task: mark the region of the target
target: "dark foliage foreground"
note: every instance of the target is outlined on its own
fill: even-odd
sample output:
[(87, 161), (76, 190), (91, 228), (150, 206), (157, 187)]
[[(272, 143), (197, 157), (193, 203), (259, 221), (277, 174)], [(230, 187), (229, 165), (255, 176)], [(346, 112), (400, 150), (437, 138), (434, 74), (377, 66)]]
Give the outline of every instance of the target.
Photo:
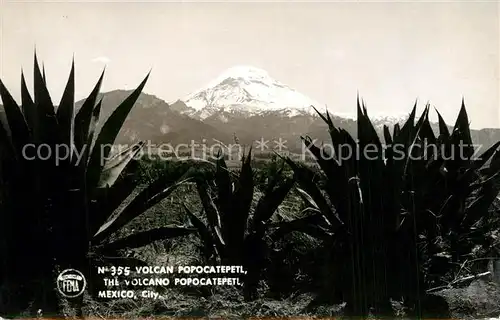
[[(153, 174), (143, 172), (138, 180), (135, 157), (144, 144), (138, 143), (112, 157), (108, 145), (112, 145), (147, 79), (107, 118), (99, 133), (95, 133), (101, 104), (97, 99), (102, 77), (79, 111), (74, 110), (74, 67), (58, 108), (54, 106), (35, 56), (33, 97), (21, 76), (22, 101), (19, 106), (0, 81), (0, 92), (6, 118), (0, 125), (0, 254), (5, 258), (0, 265), (0, 283), (3, 303), (0, 307), (1, 314), (18, 314), (30, 304), (45, 311), (45, 315), (61, 315), (61, 300), (56, 291), (54, 277), (61, 269), (72, 268), (82, 270), (90, 281), (90, 292), (95, 292), (95, 275), (89, 267), (93, 261), (106, 262), (106, 257), (120, 256), (121, 250), (140, 247), (160, 240), (194, 234), (202, 244), (202, 257), (207, 264), (243, 264), (248, 271), (243, 290), (246, 301), (257, 298), (259, 284), (263, 279), (277, 295), (299, 289), (277, 283), (277, 278), (290, 279), (280, 273), (287, 258), (287, 239), (296, 234), (315, 239), (319, 255), (295, 256), (302, 268), (311, 270), (310, 290), (318, 294), (317, 302), (325, 301), (331, 304), (346, 302), (346, 313), (352, 316), (391, 315), (391, 299), (402, 300), (414, 315), (421, 315), (427, 301), (433, 301), (427, 290), (439, 285), (468, 260), (495, 255), (498, 211), (491, 208), (499, 192), (500, 153), (496, 150), (500, 142), (475, 157), (464, 103), (451, 133), (439, 115), (439, 135), (435, 134), (429, 122), (429, 106), (417, 121), (415, 106), (404, 126), (395, 125), (393, 133), (385, 126), (383, 143), (368, 116), (365, 106), (358, 103), (357, 140), (343, 129), (335, 127), (329, 114), (320, 115), (328, 126), (333, 149), (315, 145), (310, 137), (303, 138), (303, 142), (316, 160), (316, 166), (297, 162), (289, 158), (272, 160), (269, 166), (257, 172), (253, 169), (251, 151), (243, 157), (241, 168), (236, 172), (229, 169), (223, 157), (213, 163), (178, 162), (175, 167), (163, 166)], [(182, 211), (190, 222), (185, 225), (161, 226), (116, 239), (119, 231), (187, 182), (194, 183), (200, 204), (184, 203)], [(44, 160), (26, 158), (26, 146), (37, 148), (43, 145), (54, 151), (59, 144), (71, 147), (66, 158), (53, 154)], [(301, 199), (302, 205), (293, 216), (283, 217), (278, 213), (285, 199), (291, 196)], [(344, 154), (347, 145), (350, 151), (372, 149), (369, 156), (363, 152), (356, 156)], [(123, 256), (119, 263), (139, 264), (145, 262)], [(76, 309), (81, 311), (82, 299), (73, 302)]]
[[(0, 267), (0, 286), (3, 304), (0, 308), (1, 314), (15, 314), (31, 304), (46, 311), (46, 315), (59, 314), (60, 304), (55, 281), (58, 271), (69, 268), (81, 270), (89, 280), (93, 275), (89, 265), (95, 257), (114, 256), (117, 249), (143, 246), (157, 240), (193, 233), (195, 229), (186, 227), (164, 226), (110, 242), (109, 237), (133, 219), (169, 195), (190, 173), (177, 171), (174, 175), (160, 177), (141, 192), (126, 206), (120, 205), (137, 187), (131, 161), (143, 146), (142, 141), (111, 157), (111, 147), (127, 116), (146, 83), (147, 77), (131, 95), (121, 103), (107, 119), (98, 134), (94, 131), (99, 118), (101, 102), (97, 98), (103, 78), (103, 74), (82, 107), (74, 114), (75, 74), (73, 65), (62, 98), (56, 110), (46, 86), (45, 73), (41, 71), (35, 55), (34, 70), (34, 98), (29, 92), (23, 74), (21, 78), (22, 103), (20, 107), (0, 80), (0, 92), (6, 119), (0, 126), (0, 235), (0, 253), (3, 258)], [(41, 150), (43, 156), (37, 156), (36, 150)]]
[(347, 132), (334, 126), (328, 113), (323, 118), (328, 125), (334, 150), (343, 150), (335, 147), (343, 145), (351, 146), (350, 150), (366, 150), (370, 145), (374, 151), (368, 155), (362, 151), (357, 158), (342, 154), (333, 154), (313, 144), (310, 138), (304, 138), (304, 143), (316, 158), (323, 175), (320, 186), (314, 182), (315, 171), (288, 159), (300, 185), (306, 192), (307, 200), (318, 213), (304, 219), (323, 216), (326, 221), (319, 230), (317, 222), (310, 226), (316, 228), (311, 235), (319, 234), (331, 248), (335, 260), (331, 282), (325, 290), (346, 302), (350, 315), (367, 315), (371, 311), (376, 314), (390, 312), (390, 299), (402, 298), (418, 315), (421, 299), (426, 299), (426, 290), (433, 286), (456, 265), (461, 265), (476, 248), (493, 254), (491, 232), (498, 228), (497, 220), (489, 210), (499, 192), (498, 179), (500, 168), (500, 155), (496, 150), (499, 142), (475, 159), (468, 119), (464, 103), (451, 134), (440, 115), (440, 132), (437, 138), (428, 122), (429, 106), (415, 124), (415, 106), (408, 120), (401, 128), (397, 124), (392, 135), (386, 126), (384, 147), (369, 119), (365, 106), (358, 104), (358, 141), (354, 140)]

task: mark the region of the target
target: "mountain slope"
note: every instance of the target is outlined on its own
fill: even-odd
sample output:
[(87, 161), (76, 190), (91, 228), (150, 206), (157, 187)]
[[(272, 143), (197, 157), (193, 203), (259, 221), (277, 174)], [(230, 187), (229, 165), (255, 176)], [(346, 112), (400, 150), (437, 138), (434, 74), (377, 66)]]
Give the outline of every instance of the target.
[[(173, 145), (188, 144), (193, 140), (197, 142), (205, 139), (209, 145), (215, 139), (228, 143), (234, 143), (234, 134), (239, 138), (241, 144), (256, 145), (256, 141), (262, 139), (269, 140), (267, 152), (275, 146), (274, 142), (280, 138), (285, 142), (286, 147), (283, 151), (301, 152), (303, 147), (300, 141), (300, 135), (309, 135), (319, 142), (330, 142), (326, 125), (319, 118), (305, 115), (290, 117), (285, 121), (277, 115), (271, 116), (258, 115), (245, 118), (235, 118), (228, 122), (223, 123), (216, 119), (209, 118), (202, 122), (180, 114), (174, 110), (164, 101), (154, 96), (146, 94), (142, 94), (127, 119), (120, 133), (116, 143), (129, 143), (140, 140), (150, 140), (152, 144), (169, 143)], [(117, 90), (100, 95), (104, 98), (99, 129), (105, 120), (119, 103), (124, 100), (130, 91)], [(496, 142), (500, 140), (500, 128), (485, 128), (480, 130), (471, 130), (472, 139), (475, 144), (482, 145), (481, 150), (485, 150)], [(356, 137), (356, 121), (339, 117), (333, 116), (333, 121), (337, 126), (345, 129)], [(0, 122), (7, 123), (3, 107), (0, 103)], [(81, 107), (83, 100), (76, 103), (77, 108)], [(437, 132), (437, 125), (433, 128)], [(379, 131), (381, 138), (383, 132)]]
[[(116, 143), (129, 143), (141, 140), (149, 140), (154, 144), (164, 143), (179, 144), (189, 144), (191, 140), (199, 141), (201, 137), (207, 137), (221, 139), (225, 137), (223, 133), (208, 124), (198, 121), (171, 109), (169, 105), (164, 101), (152, 95), (142, 93), (127, 118), (117, 139)], [(98, 131), (114, 110), (132, 91), (118, 90), (113, 91), (100, 94), (99, 99), (103, 99), (100, 120), (98, 126)], [(76, 108), (79, 109), (85, 100), (81, 100), (76, 103)]]

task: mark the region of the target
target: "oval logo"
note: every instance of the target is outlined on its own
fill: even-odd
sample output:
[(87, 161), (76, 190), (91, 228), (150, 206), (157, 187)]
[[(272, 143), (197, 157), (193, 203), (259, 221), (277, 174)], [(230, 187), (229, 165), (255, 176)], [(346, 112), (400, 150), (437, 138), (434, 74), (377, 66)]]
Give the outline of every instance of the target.
[(87, 285), (86, 280), (84, 276), (80, 271), (73, 269), (66, 269), (59, 274), (57, 278), (57, 286), (58, 290), (64, 297), (69, 298), (74, 298), (82, 295)]

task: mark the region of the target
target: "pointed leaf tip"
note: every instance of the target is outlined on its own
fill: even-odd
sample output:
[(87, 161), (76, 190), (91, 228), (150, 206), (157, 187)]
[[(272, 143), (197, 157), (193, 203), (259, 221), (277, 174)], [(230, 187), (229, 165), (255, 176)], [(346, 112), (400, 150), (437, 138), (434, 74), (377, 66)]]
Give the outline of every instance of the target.
[(36, 47), (34, 53), (34, 62), (38, 67), (39, 65), (38, 60), (38, 56), (36, 51)]

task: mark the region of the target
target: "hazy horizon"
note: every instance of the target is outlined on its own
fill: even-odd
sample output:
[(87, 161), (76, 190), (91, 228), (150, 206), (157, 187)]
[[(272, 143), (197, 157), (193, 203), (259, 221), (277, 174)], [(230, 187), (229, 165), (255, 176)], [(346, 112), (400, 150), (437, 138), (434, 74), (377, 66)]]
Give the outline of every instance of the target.
[(428, 101), (441, 112), (449, 124), (453, 124), (464, 95), (473, 128), (500, 127), (500, 9), (499, 2), (411, 2), (373, 3), (363, 2), (283, 3), (253, 3), (121, 2), (26, 2), (2, 0), (0, 4), (0, 77), (15, 97), (19, 97), (21, 67), (26, 72), (28, 85), (32, 83), (33, 53), (35, 44), (39, 60), (44, 62), (49, 86), (54, 102), (58, 103), (70, 70), (71, 60), (75, 55), (77, 99), (86, 98), (103, 69), (107, 65), (102, 91), (134, 88), (152, 67), (152, 73), (144, 92), (172, 102), (202, 87), (227, 69), (236, 65), (249, 65), (266, 70), (273, 78), (326, 105), (331, 112), (354, 113), (357, 91), (368, 105), (368, 112), (395, 114), (408, 113), (417, 97), (421, 108)]

